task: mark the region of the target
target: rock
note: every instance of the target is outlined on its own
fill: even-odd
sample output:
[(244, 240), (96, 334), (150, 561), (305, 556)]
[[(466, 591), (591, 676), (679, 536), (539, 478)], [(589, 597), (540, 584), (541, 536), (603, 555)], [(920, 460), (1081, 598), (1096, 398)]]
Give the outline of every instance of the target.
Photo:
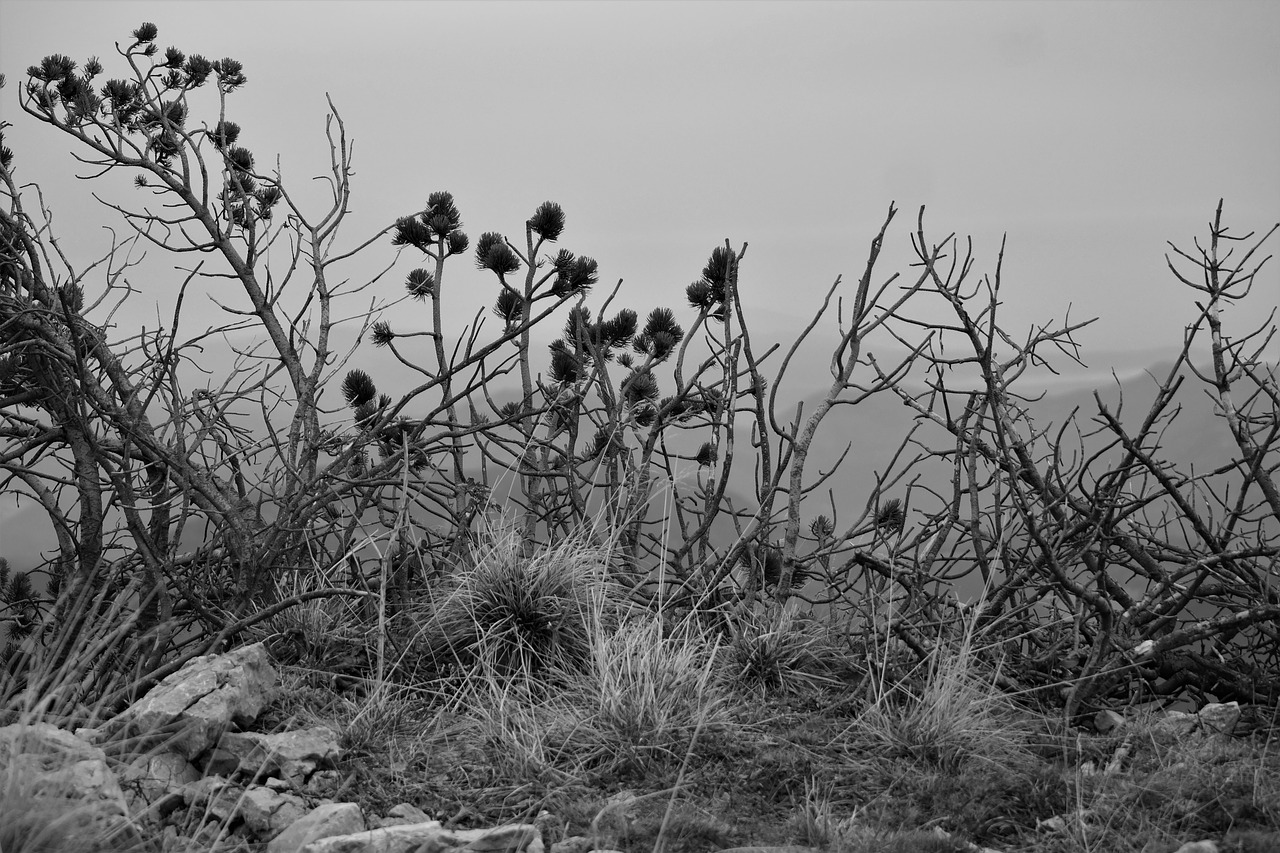
[(1233, 734), (1241, 715), (1241, 710), (1238, 702), (1234, 701), (1227, 703), (1212, 703), (1205, 706), (1196, 715), (1205, 731), (1229, 736)]
[(1204, 840), (1193, 842), (1187, 842), (1177, 849), (1174, 853), (1219, 853), (1220, 848), (1218, 844), (1211, 840)]
[(173, 732), (167, 747), (192, 760), (213, 745), (223, 733), (235, 726), (247, 726), (255, 720), (265, 704), (276, 677), (260, 642), (225, 654), (199, 657), (166, 678), (112, 722), (113, 728), (124, 728), (127, 735), (144, 735)]
[(18, 826), (43, 839), (48, 849), (62, 849), (77, 839), (139, 839), (130, 819), (128, 806), (123, 791), (102, 750), (49, 723), (11, 724), (0, 729), (0, 789), (11, 812), (3, 817), (9, 827)]
[(227, 775), (242, 772), (255, 779), (264, 776), (277, 776), (295, 790), (301, 790), (310, 776), (319, 767), (330, 768), (341, 755), (337, 733), (324, 726), (272, 734), (263, 734), (252, 732), (224, 734), (210, 752), (207, 767), (209, 772)]
[(332, 798), (338, 793), (342, 780), (341, 772), (335, 770), (319, 770), (311, 775), (303, 789), (303, 793), (311, 797), (320, 798)]
[(244, 793), (244, 788), (218, 776), (208, 776), (183, 786), (175, 793), (187, 803), (189, 811), (201, 813), (207, 819), (224, 822), (229, 822), (236, 812), (238, 804)]
[(127, 797), (136, 812), (140, 812), (163, 797), (171, 791), (198, 780), (201, 775), (191, 763), (177, 753), (164, 751), (157, 753), (145, 753), (136, 757), (119, 771), (128, 789)]
[(243, 819), (247, 827), (260, 839), (272, 839), (308, 814), (309, 808), (301, 798), (291, 794), (283, 793), (261, 786), (254, 786), (247, 789), (237, 805), (237, 812)]
[(74, 735), (81, 740), (92, 745), (99, 745), (107, 738), (100, 728), (86, 727), (79, 727), (74, 730)]
[(438, 848), (433, 848), (425, 845), (417, 853), (435, 853), (441, 851), (461, 850), (470, 853), (520, 853), (525, 850), (529, 853), (542, 853), (543, 849), (540, 832), (534, 824), (515, 824), (489, 829), (482, 829), (459, 831), (455, 830), (451, 833), (456, 840), (450, 845), (447, 839), (439, 839), (447, 844)]
[(432, 818), (421, 810), (407, 803), (401, 803), (390, 809), (385, 817), (373, 819), (370, 828), (376, 828), (427, 823), (431, 822)]
[(537, 828), (530, 824), (509, 825), (490, 829), (462, 830), (447, 830), (436, 820), (421, 823), (386, 827), (313, 841), (300, 848), (299, 853), (543, 853), (543, 846)]
[(789, 845), (791, 846), (757, 846), (729, 848), (721, 851), (721, 853), (822, 853), (817, 848)]
[(307, 815), (311, 809), (301, 797), (262, 786), (243, 786), (221, 777), (209, 776), (183, 786), (177, 793), (186, 801), (188, 812), (202, 815), (207, 820), (224, 825), (242, 821), (245, 830), (252, 840), (270, 840)]
[(1117, 712), (1108, 709), (1097, 712), (1094, 717), (1094, 724), (1096, 731), (1102, 734), (1107, 734), (1120, 729), (1126, 724), (1125, 718)]
[(1190, 735), (1198, 728), (1200, 721), (1196, 715), (1178, 711), (1168, 711), (1165, 716), (1154, 721), (1150, 727), (1150, 734), (1160, 740), (1174, 740), (1184, 738)]
[(593, 843), (592, 839), (582, 836), (571, 836), (552, 844), (550, 848), (551, 853), (590, 853), (593, 849)]
[(1065, 816), (1056, 815), (1043, 820), (1039, 819), (1036, 820), (1036, 830), (1041, 831), (1055, 833), (1066, 833), (1068, 830), (1068, 822)]
[(408, 803), (402, 803), (393, 807), (388, 811), (387, 816), (392, 818), (405, 819), (415, 823), (426, 823), (432, 820), (430, 816), (420, 809)]
[(424, 823), (380, 828), (312, 841), (302, 847), (298, 853), (410, 853), (431, 836), (443, 831), (439, 821), (430, 821)]
[(336, 836), (348, 835), (366, 830), (366, 821), (359, 807), (352, 803), (333, 803), (319, 806), (277, 835), (268, 845), (268, 853), (296, 853), (311, 842)]

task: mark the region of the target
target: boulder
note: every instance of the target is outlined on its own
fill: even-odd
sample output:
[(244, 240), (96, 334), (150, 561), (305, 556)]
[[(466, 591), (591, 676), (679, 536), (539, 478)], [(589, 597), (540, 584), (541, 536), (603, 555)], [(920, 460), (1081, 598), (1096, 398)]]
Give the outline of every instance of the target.
[(106, 842), (113, 839), (132, 840), (137, 838), (123, 791), (102, 750), (51, 724), (11, 724), (0, 729), (0, 788), (12, 813), (3, 816), (10, 831), (22, 833), (34, 844), (37, 838), (49, 849), (59, 849), (63, 841), (88, 838)]
[(336, 836), (348, 835), (366, 830), (366, 821), (358, 805), (351, 803), (331, 803), (317, 807), (276, 836), (268, 845), (268, 853), (296, 853), (311, 842)]
[(249, 732), (224, 734), (211, 751), (206, 765), (209, 772), (228, 776), (240, 771), (254, 778), (271, 775), (282, 779), (292, 788), (299, 790), (304, 787), (309, 777), (319, 768), (331, 768), (340, 755), (337, 733), (326, 727), (321, 726), (272, 734)]
[(166, 747), (188, 759), (194, 759), (213, 745), (224, 732), (251, 724), (267, 702), (276, 677), (261, 642), (223, 654), (198, 657), (163, 680), (112, 722), (113, 729), (123, 728), (127, 736), (168, 736)]

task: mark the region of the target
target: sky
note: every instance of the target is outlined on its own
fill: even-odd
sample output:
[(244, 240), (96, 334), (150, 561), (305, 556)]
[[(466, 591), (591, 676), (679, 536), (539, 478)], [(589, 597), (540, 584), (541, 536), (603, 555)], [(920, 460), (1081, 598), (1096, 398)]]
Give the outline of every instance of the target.
[[(120, 224), (88, 197), (92, 186), (74, 180), (67, 139), (17, 111), (16, 89), (26, 67), (50, 52), (102, 57), (112, 75), (113, 45), (145, 19), (159, 25), (159, 45), (242, 60), (250, 83), (228, 105), (260, 167), (277, 157), (296, 188), (325, 167), (325, 94), (331, 97), (355, 142), (355, 196), (350, 245), (421, 205), (434, 189), (453, 191), (472, 239), (490, 229), (517, 236), (539, 202), (557, 200), (569, 215), (563, 246), (598, 259), (603, 282), (624, 281), (620, 304), (681, 306), (683, 290), (716, 244), (749, 242), (741, 289), (763, 326), (797, 327), (838, 274), (855, 281), (890, 201), (902, 209), (888, 240), (885, 271), (909, 272), (909, 237), (921, 204), (932, 236), (973, 235), (979, 270), (991, 271), (1002, 235), (1006, 235), (1004, 312), (1012, 332), (1051, 320), (1101, 318), (1080, 337), (1099, 362), (1178, 346), (1195, 298), (1164, 269), (1167, 239), (1185, 246), (1204, 231), (1219, 197), (1237, 230), (1265, 229), (1280, 219), (1280, 8), (1275, 2), (538, 3), (318, 2), (95, 2), (0, 0), (0, 67), (11, 81), (0, 102), (23, 179), (42, 184), (63, 232), (85, 255), (106, 245), (103, 224)], [(486, 273), (466, 272), (475, 283), (458, 292), (468, 314), (494, 295)], [(135, 311), (151, 318), (173, 288), (141, 281)], [(405, 257), (381, 286), (391, 299), (416, 259)], [(371, 275), (394, 256), (386, 240), (363, 259)], [(1258, 292), (1280, 302), (1280, 279), (1273, 265)]]
[[(490, 229), (520, 238), (524, 222), (544, 199), (562, 204), (569, 221), (560, 245), (599, 260), (602, 284), (625, 280), (616, 305), (683, 308), (683, 291), (716, 245), (749, 243), (740, 285), (749, 316), (780, 341), (802, 324), (838, 274), (853, 284), (891, 201), (901, 210), (888, 238), (882, 273), (909, 272), (910, 236), (921, 204), (931, 236), (972, 235), (979, 272), (992, 271), (1002, 236), (1007, 236), (1002, 311), (1014, 337), (1051, 320), (1100, 318), (1078, 336), (1091, 366), (1133, 368), (1176, 353), (1196, 296), (1173, 281), (1165, 266), (1166, 240), (1190, 247), (1223, 197), (1227, 221), (1240, 231), (1269, 229), (1280, 211), (1280, 2), (472, 2), (153, 2), (0, 0), (0, 68), (10, 80), (0, 102), (21, 180), (41, 185), (67, 252), (81, 260), (102, 253), (120, 220), (90, 197), (95, 189), (114, 202), (138, 199), (125, 184), (77, 182), (68, 138), (22, 114), (15, 104), (25, 68), (51, 53), (103, 58), (108, 77), (122, 75), (114, 46), (145, 20), (159, 26), (158, 45), (243, 61), (248, 84), (228, 105), (260, 167), (278, 159), (295, 192), (318, 203), (322, 187), (306, 180), (327, 168), (326, 94), (333, 100), (355, 145), (354, 201), (344, 245), (355, 246), (400, 216), (419, 211), (432, 190), (453, 192), (472, 240)], [(155, 254), (131, 281), (139, 292), (117, 323), (155, 322), (176, 293), (172, 261)], [(463, 263), (451, 316), (467, 318), (496, 295), (491, 277)], [(1280, 272), (1273, 263), (1257, 284), (1252, 307), (1227, 321), (1237, 330), (1280, 302)], [(396, 257), (386, 238), (352, 261), (351, 277), (374, 276)], [(391, 301), (418, 260), (406, 254), (369, 293)], [(401, 307), (391, 317), (398, 327), (412, 320)]]

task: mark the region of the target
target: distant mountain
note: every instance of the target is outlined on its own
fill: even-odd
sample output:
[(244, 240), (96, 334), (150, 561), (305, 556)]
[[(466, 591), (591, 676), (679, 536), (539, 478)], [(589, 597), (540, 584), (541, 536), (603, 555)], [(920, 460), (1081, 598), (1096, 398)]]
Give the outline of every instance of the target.
[[(810, 483), (833, 465), (847, 445), (852, 445), (838, 475), (829, 482), (838, 509), (859, 510), (871, 494), (877, 473), (883, 474), (894, 452), (917, 420), (914, 413), (894, 395), (884, 393), (852, 406), (836, 406), (821, 424), (812, 448), (805, 482)], [(1083, 434), (1086, 448), (1099, 448), (1112, 436), (1096, 434), (1102, 424), (1094, 392), (1129, 431), (1136, 432), (1147, 415), (1159, 384), (1172, 369), (1172, 361), (1142, 369), (1131, 369), (1119, 378), (1082, 371), (1049, 384), (1040, 399), (1025, 404), (1037, 429), (1061, 426), (1072, 416)], [(1157, 458), (1176, 463), (1181, 470), (1202, 472), (1230, 461), (1238, 454), (1224, 418), (1218, 416), (1201, 382), (1189, 374), (1164, 417), (1179, 411), (1159, 436)], [(954, 440), (939, 427), (928, 423), (921, 425), (915, 439), (930, 448), (949, 449)], [(949, 468), (936, 464), (923, 466), (921, 484), (948, 490)], [(815, 495), (808, 504), (813, 514), (827, 511), (828, 498)], [(815, 394), (805, 399), (805, 418), (814, 411), (822, 396)], [(903, 497), (904, 485), (889, 489), (886, 497)], [(913, 454), (903, 455), (903, 463)]]
[[(877, 475), (884, 475), (892, 457), (917, 421), (914, 412), (889, 393), (881, 393), (856, 405), (837, 405), (821, 424), (812, 447), (805, 478), (806, 485), (832, 469), (847, 446), (849, 450), (836, 476), (805, 500), (805, 521), (820, 513), (831, 515), (833, 504), (837, 525), (848, 524), (862, 509), (874, 489)], [(1154, 396), (1157, 380), (1167, 376), (1172, 363), (1153, 364), (1148, 368), (1134, 367), (1118, 356), (1107, 357), (1116, 369), (1115, 378), (1105, 371), (1077, 369), (1041, 382), (1044, 397), (1027, 405), (1037, 426), (1060, 425), (1074, 413), (1080, 429), (1085, 433), (1097, 430), (1095, 391), (1128, 428), (1137, 430)], [(1203, 471), (1230, 460), (1236, 452), (1224, 419), (1216, 415), (1200, 381), (1189, 375), (1175, 401), (1182, 411), (1161, 435), (1159, 457), (1179, 464), (1185, 470)], [(0, 554), (20, 569), (40, 562), (40, 551), (54, 547), (53, 533), (39, 506), (0, 501)], [(789, 367), (777, 417), (790, 424), (798, 399), (804, 402), (803, 423), (814, 412), (830, 377), (826, 357), (805, 352)], [(753, 508), (756, 451), (750, 444), (750, 421), (743, 417), (736, 440), (738, 457), (729, 487), (737, 506)], [(403, 367), (393, 371), (389, 353), (365, 350), (360, 358), (352, 360), (346, 367), (362, 367), (379, 379), (380, 390), (394, 395), (404, 390), (412, 379)], [(950, 470), (935, 460), (919, 468), (919, 485), (946, 491)], [(953, 440), (937, 425), (921, 424), (914, 439), (929, 448), (950, 448)], [(506, 379), (492, 392), (499, 403), (515, 397), (514, 380)], [(682, 450), (690, 455), (705, 436), (695, 432)], [(905, 497), (906, 483), (887, 488), (885, 497)], [(325, 399), (329, 406), (341, 405), (336, 389)], [(901, 462), (922, 451), (921, 447), (908, 447)], [(688, 476), (696, 475), (696, 466), (690, 461), (683, 469)], [(1099, 446), (1100, 437), (1087, 439), (1089, 446)], [(776, 367), (780, 358), (765, 364)]]

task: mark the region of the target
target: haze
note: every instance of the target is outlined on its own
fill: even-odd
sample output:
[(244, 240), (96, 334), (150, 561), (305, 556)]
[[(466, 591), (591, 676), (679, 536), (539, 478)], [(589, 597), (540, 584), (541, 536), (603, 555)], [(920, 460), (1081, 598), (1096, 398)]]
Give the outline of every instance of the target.
[[(328, 92), (356, 142), (355, 213), (345, 233), (351, 247), (422, 205), (433, 190), (453, 191), (472, 239), (490, 229), (517, 236), (539, 202), (557, 200), (569, 214), (561, 245), (599, 260), (602, 284), (624, 279), (617, 303), (643, 312), (658, 304), (683, 308), (683, 290), (716, 244), (749, 242), (741, 286), (750, 317), (778, 340), (800, 325), (838, 274), (855, 280), (890, 201), (901, 208), (883, 264), (904, 271), (919, 206), (932, 237), (973, 235), (981, 271), (990, 271), (1005, 233), (1005, 324), (1016, 334), (1051, 319), (1100, 317), (1080, 338), (1091, 367), (1137, 369), (1178, 348), (1195, 298), (1165, 268), (1166, 240), (1190, 247), (1223, 197), (1227, 219), (1240, 233), (1280, 221), (1280, 5), (1274, 2), (1092, 3), (733, 3), (91, 2), (0, 0), (0, 68), (10, 81), (0, 100), (20, 180), (41, 185), (67, 252), (80, 261), (101, 255), (123, 223), (89, 194), (138, 203), (127, 182), (79, 182), (67, 139), (16, 107), (25, 68), (51, 53), (103, 58), (107, 77), (121, 75), (113, 44), (145, 20), (159, 26), (159, 45), (243, 61), (249, 84), (228, 103), (261, 170), (278, 160), (295, 189), (328, 165), (324, 126)], [(151, 322), (166, 313), (176, 287), (172, 260), (156, 251), (131, 282), (140, 292), (117, 324)], [(476, 283), (452, 293), (454, 316), (467, 318), (494, 297), (491, 278), (459, 263), (459, 277)], [(395, 256), (385, 238), (350, 265), (353, 280), (376, 276)], [(417, 259), (406, 255), (370, 293), (391, 301)], [(1274, 266), (1258, 284), (1263, 308), (1280, 301), (1280, 276)]]

